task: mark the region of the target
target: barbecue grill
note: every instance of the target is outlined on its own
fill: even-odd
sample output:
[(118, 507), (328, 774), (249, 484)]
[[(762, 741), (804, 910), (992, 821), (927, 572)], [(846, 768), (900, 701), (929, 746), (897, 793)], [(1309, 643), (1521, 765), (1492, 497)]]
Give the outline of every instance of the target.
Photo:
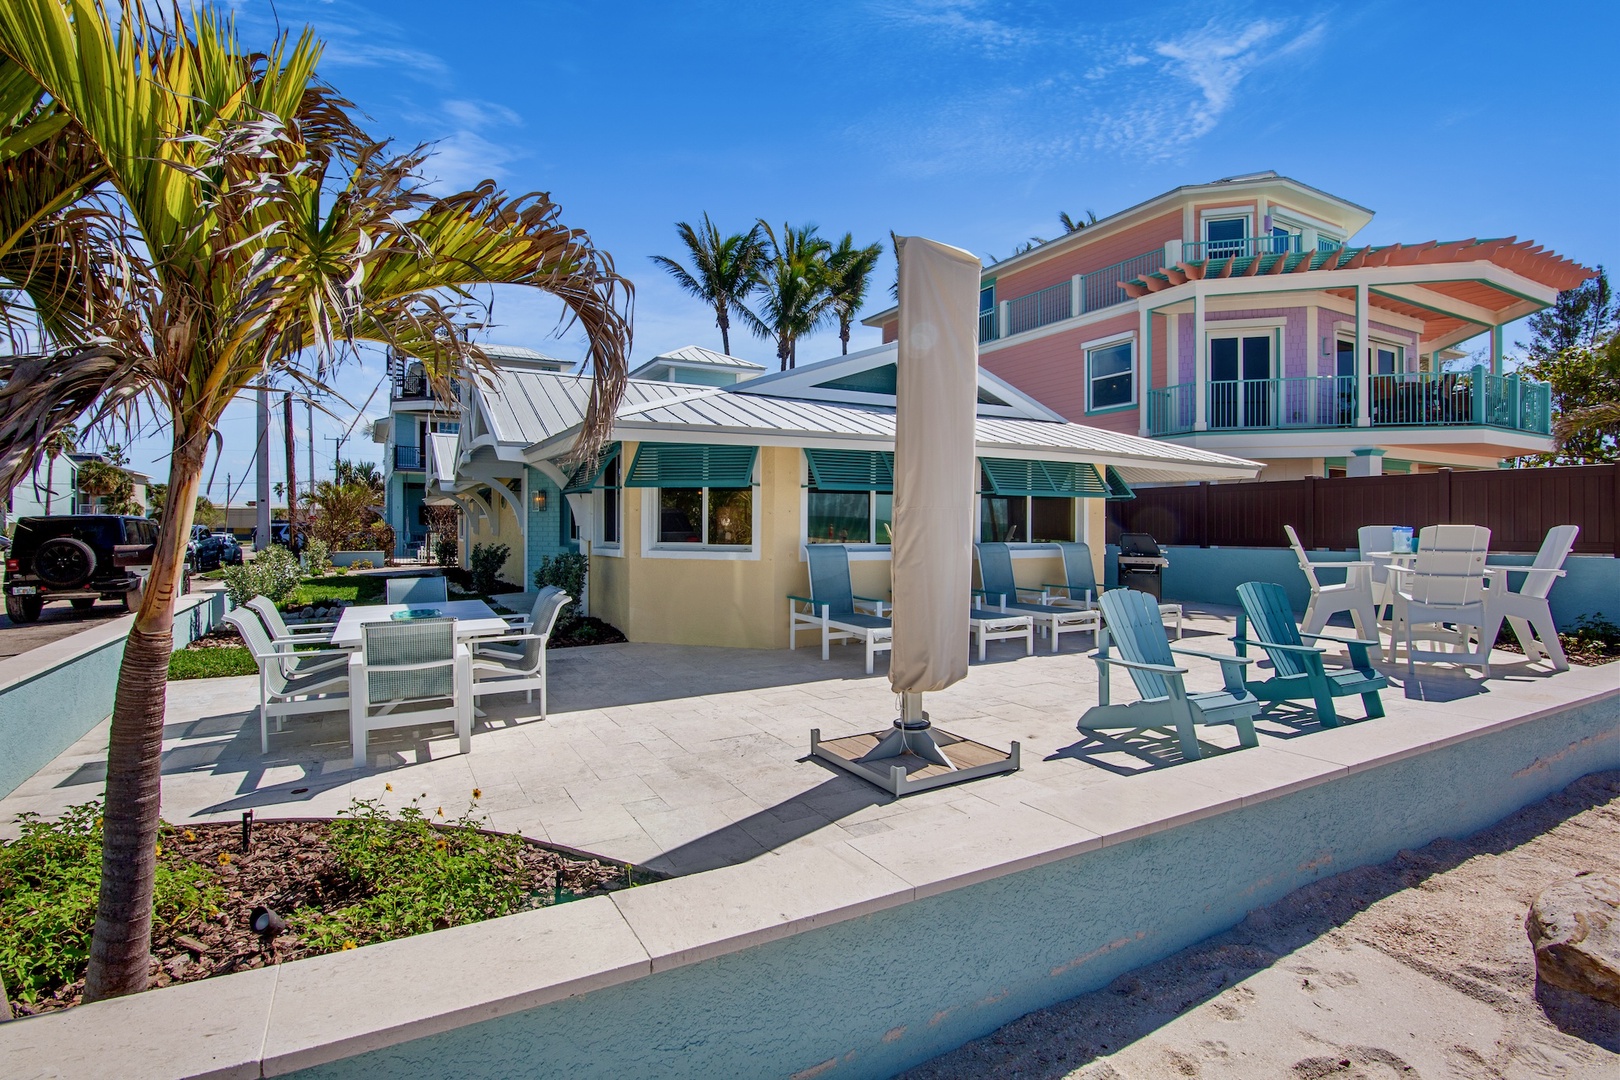
[(1162, 601), (1162, 571), (1170, 562), (1151, 534), (1126, 532), (1120, 536), (1117, 561), (1119, 587), (1145, 592)]

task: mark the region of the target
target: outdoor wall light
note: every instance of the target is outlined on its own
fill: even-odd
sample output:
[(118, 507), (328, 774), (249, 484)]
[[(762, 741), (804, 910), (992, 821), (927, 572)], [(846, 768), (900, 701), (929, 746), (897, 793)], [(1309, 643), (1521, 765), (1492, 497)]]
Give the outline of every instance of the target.
[(543, 490), (537, 490), (533, 496), (534, 508), (538, 511), (545, 511), (547, 504), (547, 493)]

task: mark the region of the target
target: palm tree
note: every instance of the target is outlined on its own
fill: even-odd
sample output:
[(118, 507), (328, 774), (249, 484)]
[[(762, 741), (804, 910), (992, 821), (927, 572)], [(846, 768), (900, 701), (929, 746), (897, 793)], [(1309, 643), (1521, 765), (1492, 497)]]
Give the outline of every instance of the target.
[(1099, 219), (1094, 210), (1086, 209), (1084, 219), (1079, 219), (1072, 217), (1065, 211), (1059, 211), (1059, 222), (1065, 233), (1070, 233), (1081, 230), (1096, 223)]
[(765, 274), (758, 310), (744, 309), (742, 315), (752, 331), (763, 339), (774, 340), (781, 371), (796, 366), (797, 339), (822, 327), (834, 313), (827, 258), (831, 248), (812, 225), (796, 229), (784, 223), (780, 236), (762, 219), (758, 224), (766, 238), (769, 261)]
[[(631, 288), (584, 232), (564, 225), (547, 195), (506, 196), (489, 182), (450, 198), (432, 198), (415, 184), (426, 150), (394, 155), (361, 132), (346, 103), (314, 78), (321, 47), (309, 30), (262, 51), (240, 47), (233, 25), (206, 7), (188, 25), (154, 27), (140, 4), (121, 6), (116, 26), (105, 8), (76, 0), (7, 0), (0, 8), (0, 47), (80, 128), (100, 161), (148, 273), (124, 284), (123, 303), (96, 325), (117, 357), (118, 392), (137, 391), (148, 408), (166, 411), (172, 438), (167, 505), (151, 570), (124, 650), (109, 739), (100, 894), (84, 995), (88, 1001), (145, 989), (147, 979), (166, 673), (172, 642), (172, 608), (209, 444), (225, 406), (262, 377), (317, 386), (357, 338), (381, 341), (421, 359), (440, 395), (449, 398), (451, 378), (467, 364), (488, 362), (459, 332), (473, 305), (472, 287), (488, 283), (524, 284), (557, 297), (587, 335), (596, 376), (579, 452), (592, 454), (607, 435), (625, 381)], [(34, 390), (48, 415), (70, 397), (46, 388)], [(0, 461), (15, 448), (0, 428)], [(51, 366), (72, 368), (73, 356), (57, 355)]]
[(833, 311), (838, 321), (842, 355), (847, 355), (852, 322), (865, 300), (871, 277), (882, 251), (880, 243), (856, 248), (851, 233), (846, 233), (827, 256)]
[(653, 262), (667, 271), (685, 291), (713, 308), (716, 324), (722, 334), (722, 351), (729, 355), (729, 331), (731, 314), (743, 315), (743, 302), (761, 283), (767, 259), (760, 236), (758, 223), (747, 232), (722, 236), (705, 211), (700, 227), (695, 228), (687, 222), (676, 223), (677, 234), (690, 256), (691, 270), (669, 257), (657, 255), (651, 257)]
[(52, 500), (54, 493), (54, 465), (58, 455), (76, 453), (77, 428), (72, 424), (67, 424), (48, 435), (43, 445), (43, 452), (47, 462), (47, 480), (45, 496), (45, 512), (48, 517), (52, 512)]

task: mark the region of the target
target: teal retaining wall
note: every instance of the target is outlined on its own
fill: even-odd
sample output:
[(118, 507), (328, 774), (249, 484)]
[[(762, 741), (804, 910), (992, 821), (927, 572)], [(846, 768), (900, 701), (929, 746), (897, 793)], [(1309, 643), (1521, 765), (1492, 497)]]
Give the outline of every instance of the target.
[(1319, 878), (1386, 859), (1439, 837), (1468, 835), (1596, 770), (1620, 768), (1619, 699), (1611, 697), (1148, 836), (514, 1015), (482, 1022), (302, 1072), (312, 1080), (411, 1077), (497, 1078), (502, 1077), (818, 1077), (822, 1080), (887, 1077), (993, 1030), (1026, 1013), (1101, 987), (1128, 970), (1156, 961), (1236, 924), (1249, 912)]
[[(42, 656), (40, 669), (0, 687), (0, 797), (7, 795), (111, 714), (129, 619), (117, 620), (122, 629), (99, 623), (80, 634), (11, 659), (8, 664), (27, 664), (29, 656)], [(227, 598), (223, 591), (195, 594), (184, 599), (175, 619), (175, 649), (182, 648), (222, 621)], [(82, 649), (71, 647), (77, 637), (89, 638)]]
[[(1166, 547), (1170, 563), (1163, 576), (1163, 598), (1190, 603), (1237, 606), (1236, 587), (1246, 581), (1269, 581), (1283, 585), (1295, 610), (1302, 613), (1309, 599), (1309, 586), (1291, 549)], [(1571, 555), (1565, 562), (1566, 576), (1556, 583), (1549, 597), (1555, 622), (1562, 628), (1572, 627), (1580, 618), (1599, 615), (1620, 624), (1620, 561), (1612, 557)], [(1308, 553), (1313, 562), (1349, 562), (1358, 559), (1357, 552), (1317, 550)], [(1534, 562), (1534, 555), (1491, 555), (1488, 565), (1527, 566)], [(1107, 586), (1117, 585), (1117, 546), (1107, 546)], [(1322, 585), (1343, 582), (1343, 571), (1318, 571)], [(1515, 589), (1523, 580), (1517, 574), (1509, 577)]]

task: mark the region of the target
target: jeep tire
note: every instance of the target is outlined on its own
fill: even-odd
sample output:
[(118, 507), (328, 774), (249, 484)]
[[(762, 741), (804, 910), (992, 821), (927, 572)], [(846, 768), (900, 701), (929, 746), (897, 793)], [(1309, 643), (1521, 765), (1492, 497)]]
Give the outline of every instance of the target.
[(92, 596), (85, 598), (75, 598), (70, 601), (72, 608), (78, 612), (85, 612), (92, 609), (96, 601)]
[(6, 613), (13, 624), (33, 623), (39, 619), (43, 605), (43, 600), (39, 597), (19, 597), (7, 595), (5, 599)]

